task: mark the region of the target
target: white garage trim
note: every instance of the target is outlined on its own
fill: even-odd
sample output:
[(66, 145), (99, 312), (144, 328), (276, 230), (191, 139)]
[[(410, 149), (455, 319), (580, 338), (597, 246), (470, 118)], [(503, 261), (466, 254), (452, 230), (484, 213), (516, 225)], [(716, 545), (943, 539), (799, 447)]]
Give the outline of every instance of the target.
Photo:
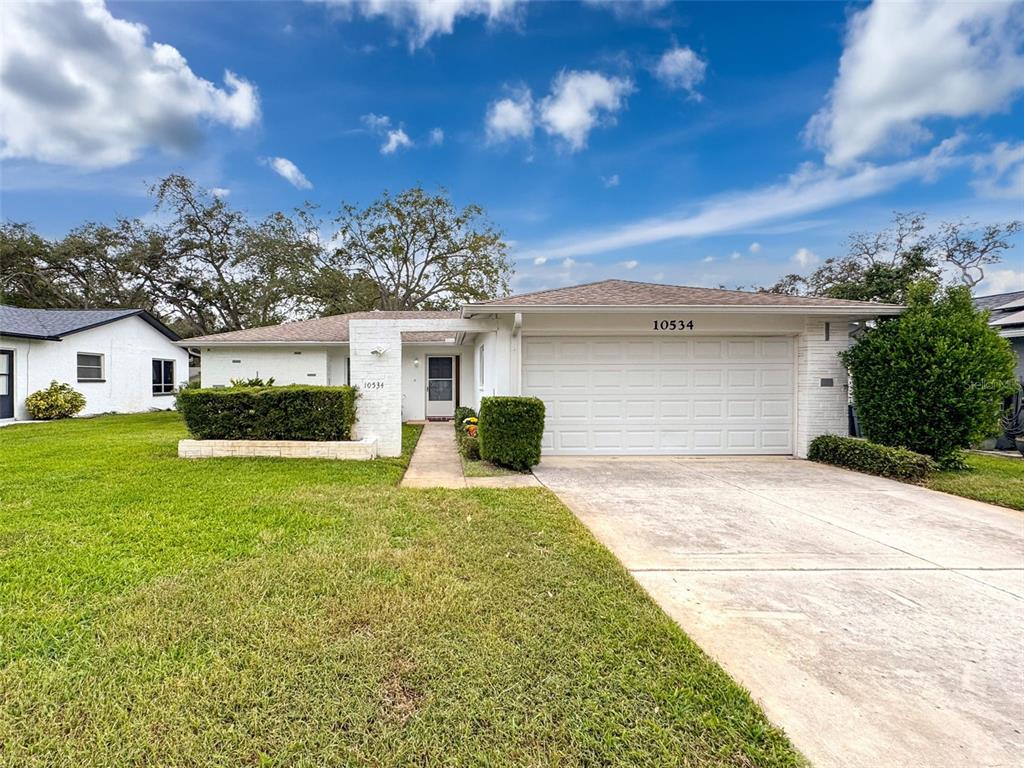
[(543, 449), (546, 454), (651, 454), (716, 455), (793, 454), (795, 433), (795, 338), (788, 336), (760, 337), (756, 336), (665, 338), (645, 336), (568, 337), (530, 336), (524, 338), (523, 394), (541, 397), (547, 409)]

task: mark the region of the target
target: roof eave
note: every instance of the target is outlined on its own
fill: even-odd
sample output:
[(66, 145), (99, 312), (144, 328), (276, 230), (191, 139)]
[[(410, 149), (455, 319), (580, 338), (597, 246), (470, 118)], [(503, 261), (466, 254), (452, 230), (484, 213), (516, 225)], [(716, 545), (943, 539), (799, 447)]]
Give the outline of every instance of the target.
[(63, 341), (62, 337), (58, 336), (22, 333), (0, 330), (0, 337), (9, 338), (17, 338), (30, 340)]
[(546, 313), (585, 312), (618, 313), (640, 313), (644, 314), (671, 311), (683, 311), (693, 314), (727, 313), (750, 314), (794, 314), (840, 316), (856, 318), (861, 317), (893, 316), (901, 314), (906, 308), (902, 306), (883, 304), (873, 305), (867, 304), (859, 306), (798, 305), (587, 305), (475, 304), (468, 304), (463, 307), (463, 318), (481, 314), (520, 312)]
[(215, 341), (198, 338), (187, 338), (175, 342), (176, 346), (189, 347), (221, 347), (244, 346), (349, 346), (349, 340), (337, 341), (326, 341), (304, 340), (300, 341), (290, 340), (225, 340)]

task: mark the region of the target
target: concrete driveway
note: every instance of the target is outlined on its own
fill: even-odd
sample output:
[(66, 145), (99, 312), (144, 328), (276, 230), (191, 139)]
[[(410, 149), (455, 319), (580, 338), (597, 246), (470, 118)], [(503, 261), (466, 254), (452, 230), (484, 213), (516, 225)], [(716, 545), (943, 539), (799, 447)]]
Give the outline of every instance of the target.
[(814, 765), (856, 768), (1021, 766), (1024, 754), (1024, 514), (870, 476), (792, 459), (601, 458), (547, 458), (534, 471), (622, 562), (683, 629), (756, 697), (772, 721), (783, 728)]

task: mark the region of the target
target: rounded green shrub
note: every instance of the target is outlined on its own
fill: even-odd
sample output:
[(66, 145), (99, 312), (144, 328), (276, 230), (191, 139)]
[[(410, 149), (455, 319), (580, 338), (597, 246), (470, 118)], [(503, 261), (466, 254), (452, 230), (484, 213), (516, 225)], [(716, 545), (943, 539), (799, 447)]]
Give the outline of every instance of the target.
[(876, 327), (867, 329), (856, 344), (841, 355), (851, 375), (855, 407), (865, 435), (873, 443), (903, 447), (935, 458), (944, 469), (962, 465), (961, 451), (997, 432), (1004, 398), (1015, 390), (1014, 357), (1009, 345), (988, 323), (988, 313), (974, 309), (968, 289), (956, 286), (940, 292), (933, 283), (919, 283), (910, 290), (907, 311), (898, 318), (880, 321)]
[(494, 396), (482, 398), (479, 415), (479, 443), (481, 459), (519, 471), (524, 471), (537, 464), (540, 460), (545, 411), (543, 400), (533, 397)]
[(32, 419), (47, 420), (69, 418), (74, 416), (83, 410), (86, 404), (86, 398), (66, 383), (61, 383), (54, 380), (47, 388), (30, 394), (26, 399), (26, 407)]

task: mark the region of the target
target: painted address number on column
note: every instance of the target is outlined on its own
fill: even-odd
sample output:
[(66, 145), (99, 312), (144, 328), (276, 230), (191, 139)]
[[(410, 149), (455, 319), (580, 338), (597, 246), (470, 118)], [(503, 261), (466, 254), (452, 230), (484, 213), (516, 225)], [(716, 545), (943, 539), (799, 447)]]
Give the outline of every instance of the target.
[(363, 389), (372, 390), (378, 390), (384, 388), (384, 381), (367, 381), (362, 384)]
[(671, 320), (663, 319), (653, 321), (653, 329), (663, 331), (670, 330), (694, 330), (694, 322), (691, 320)]

